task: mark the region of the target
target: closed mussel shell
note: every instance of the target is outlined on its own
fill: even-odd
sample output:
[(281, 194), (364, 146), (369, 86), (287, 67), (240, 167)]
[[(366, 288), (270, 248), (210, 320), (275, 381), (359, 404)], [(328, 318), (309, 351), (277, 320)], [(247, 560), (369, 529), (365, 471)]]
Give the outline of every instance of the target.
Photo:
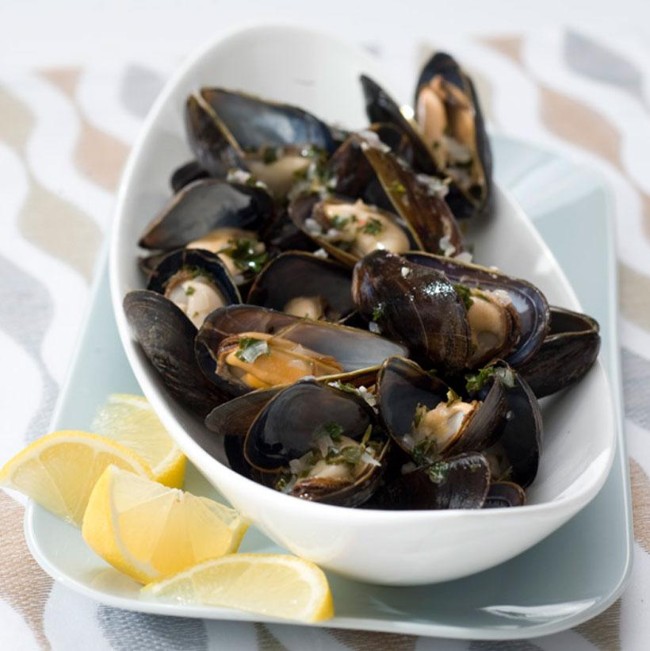
[(462, 297), (443, 272), (415, 263), (402, 256), (376, 251), (360, 260), (354, 268), (352, 291), (355, 303), (361, 315), (370, 321), (377, 323), (382, 333), (408, 345), (412, 352), (421, 360), (426, 360), (429, 366), (452, 371), (466, 368), (471, 352), (471, 334), (465, 306)]
[(482, 453), (473, 452), (461, 454), (437, 461), (429, 465), (417, 468), (404, 473), (377, 489), (366, 505), (366, 507), (396, 510), (453, 509), (470, 509), (483, 507), (490, 484), (490, 474), (488, 462)]
[(549, 321), (549, 306), (544, 294), (530, 282), (503, 274), (493, 269), (453, 259), (420, 252), (411, 252), (404, 254), (404, 258), (419, 265), (428, 267), (444, 274), (452, 284), (487, 291), (505, 292), (517, 316), (519, 333), (511, 351), (502, 351), (501, 356), (511, 365), (517, 367), (533, 356), (541, 346), (548, 329)]
[(530, 386), (536, 396), (540, 398), (559, 391), (580, 381), (596, 361), (600, 347), (599, 323), (590, 316), (573, 311), (551, 306), (550, 313), (549, 329), (539, 350), (524, 364), (518, 367), (518, 371)]

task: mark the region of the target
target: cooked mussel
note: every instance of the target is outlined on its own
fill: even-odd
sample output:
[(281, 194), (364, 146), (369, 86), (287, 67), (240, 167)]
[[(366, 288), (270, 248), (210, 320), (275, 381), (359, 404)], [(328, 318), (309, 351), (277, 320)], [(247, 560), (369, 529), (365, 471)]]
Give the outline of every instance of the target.
[(208, 314), (219, 307), (242, 302), (236, 285), (225, 265), (218, 256), (200, 249), (181, 249), (165, 256), (158, 264), (151, 274), (147, 288), (163, 295), (178, 306), (198, 329)]
[(210, 314), (199, 331), (196, 340), (197, 357), (206, 376), (232, 395), (238, 395), (256, 389), (292, 383), (303, 377), (315, 376), (335, 379), (352, 375), (368, 373), (369, 369), (377, 369), (388, 356), (408, 354), (405, 347), (363, 330), (325, 322), (301, 318), (257, 306), (242, 305), (221, 308)]
[(309, 380), (299, 382), (281, 391), (264, 406), (248, 430), (244, 445), (244, 455), (253, 468), (259, 471), (276, 474), (273, 483), (275, 488), (301, 498), (356, 507), (367, 500), (375, 489), (381, 473), (383, 458), (388, 448), (388, 442), (377, 422), (375, 413), (364, 400), (352, 392), (339, 390), (327, 384)]
[(403, 256), (377, 251), (358, 261), (353, 273), (353, 296), (360, 313), (366, 318), (377, 323), (381, 332), (399, 341), (408, 342), (412, 351), (435, 367), (451, 371), (482, 366), (494, 359), (505, 358), (512, 364), (521, 363), (532, 356), (539, 347), (546, 331), (548, 307), (542, 293), (527, 282), (508, 277), (488, 269), (437, 256), (409, 252)]
[(465, 251), (462, 233), (452, 213), (443, 198), (447, 186), (432, 177), (416, 173), (402, 160), (396, 157), (375, 133), (364, 132), (360, 134), (353, 134), (330, 159), (328, 168), (333, 179), (332, 186), (333, 191), (347, 197), (360, 198), (367, 204), (392, 211), (401, 217), (415, 235), (418, 249), (442, 255), (457, 255)]
[[(479, 351), (484, 344), (489, 344), (494, 336), (494, 329), (490, 327), (486, 333), (482, 325), (484, 315), (489, 318), (488, 324), (493, 318), (483, 312), (490, 304), (503, 303), (514, 321), (513, 325), (518, 331), (514, 348), (510, 351), (502, 350), (501, 355), (510, 365), (518, 367), (536, 355), (548, 331), (550, 318), (549, 305), (544, 295), (537, 287), (525, 280), (506, 275), (493, 268), (489, 268), (455, 259), (418, 252), (407, 252), (404, 257), (418, 264), (443, 272), (461, 294), (467, 304), (471, 300), (469, 312), (470, 320), (475, 319), (480, 323), (470, 325), (475, 332), (473, 344)], [(470, 365), (477, 366), (485, 362), (476, 360), (480, 353), (474, 353), (474, 362)], [(508, 315), (499, 310), (499, 318), (507, 319)]]
[(236, 168), (247, 170), (268, 186), (276, 197), (284, 196), (295, 181), (296, 175), (305, 170), (313, 158), (334, 151), (335, 144), (329, 127), (313, 115), (295, 106), (267, 101), (244, 93), (231, 91), (220, 88), (202, 88), (199, 92), (189, 97), (186, 104), (186, 129), (191, 147), (200, 164), (215, 177), (225, 177), (231, 169)]
[(388, 432), (398, 445), (407, 452), (417, 465), (428, 465), (440, 459), (465, 452), (485, 450), (496, 441), (507, 411), (506, 390), (500, 378), (495, 375), (491, 377), (489, 388), (480, 399), (461, 396), (441, 379), (426, 372), (411, 360), (395, 357), (389, 359), (383, 364), (378, 377), (378, 403), (381, 416)]
[(256, 278), (248, 293), (247, 303), (269, 308), (296, 316), (317, 320), (322, 319), (334, 322), (340, 321), (351, 314), (355, 308), (351, 294), (351, 273), (349, 269), (334, 261), (305, 252), (291, 251), (280, 254), (269, 263)]
[(267, 192), (261, 188), (233, 183), (216, 179), (205, 179), (195, 181), (179, 191), (150, 223), (138, 242), (141, 247), (149, 249), (171, 250), (180, 248), (218, 229), (231, 228), (258, 230), (269, 224), (274, 216), (273, 202)]
[(436, 52), (422, 69), (415, 92), (415, 115), (424, 143), (428, 147), (437, 168), (452, 179), (449, 194), (446, 198), (455, 216), (460, 218), (490, 213), (492, 200), (492, 157), (489, 139), (486, 132), (480, 103), (472, 80), (453, 57), (443, 52)]
[(300, 195), (289, 205), (289, 214), (294, 222), (304, 233), (335, 258), (351, 267), (362, 257), (373, 250), (385, 250), (401, 253), (413, 249), (422, 248), (419, 240), (407, 223), (393, 213), (365, 203), (360, 199), (352, 200), (341, 196), (322, 198), (315, 195)]

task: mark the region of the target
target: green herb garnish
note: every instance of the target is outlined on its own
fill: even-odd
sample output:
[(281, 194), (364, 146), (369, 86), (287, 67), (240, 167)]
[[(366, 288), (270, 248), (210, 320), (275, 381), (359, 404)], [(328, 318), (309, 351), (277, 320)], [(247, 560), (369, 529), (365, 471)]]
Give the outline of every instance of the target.
[(344, 429), (341, 425), (335, 422), (328, 422), (318, 431), (317, 436), (328, 436), (335, 442), (340, 442)]
[(279, 157), (279, 153), (278, 148), (270, 147), (265, 147), (262, 153), (263, 162), (267, 165), (271, 164), (277, 161)]
[(366, 223), (358, 229), (362, 232), (371, 235), (376, 235), (380, 234), (384, 230), (384, 226), (380, 220), (374, 217), (370, 217)]
[(352, 217), (348, 217), (338, 214), (331, 217), (329, 221), (331, 226), (337, 230), (341, 230), (352, 220), (356, 221), (356, 218), (353, 214)]
[(384, 303), (379, 303), (373, 308), (372, 315), (372, 320), (376, 322), (380, 320), (384, 313), (385, 305)]
[(266, 355), (270, 353), (268, 343), (266, 340), (257, 339), (252, 337), (241, 337), (239, 340), (239, 345), (238, 349), (235, 353), (236, 357), (241, 360), (248, 363), (254, 363), (257, 358), (262, 355)]
[(453, 285), (454, 289), (462, 301), (467, 311), (471, 308), (473, 301), (470, 288), (464, 285), (460, 284)]
[(236, 238), (228, 240), (228, 246), (218, 251), (218, 253), (222, 253), (231, 257), (236, 267), (241, 270), (256, 273), (260, 271), (268, 259), (268, 255), (261, 244), (257, 241), (244, 238)]
[(394, 193), (400, 195), (406, 193), (406, 188), (403, 183), (398, 180), (393, 180), (389, 185), (389, 190)]
[(495, 368), (492, 366), (481, 368), (477, 374), (469, 374), (465, 376), (466, 382), (466, 388), (469, 393), (477, 392), (481, 390), (489, 379), (492, 378), (495, 373)]
[(191, 296), (194, 294), (196, 290), (194, 286), (190, 285), (189, 285), (184, 288), (184, 292), (186, 296)]
[(449, 464), (443, 461), (441, 461), (431, 465), (426, 469), (426, 473), (432, 483), (436, 484), (440, 484), (446, 481), (450, 468)]

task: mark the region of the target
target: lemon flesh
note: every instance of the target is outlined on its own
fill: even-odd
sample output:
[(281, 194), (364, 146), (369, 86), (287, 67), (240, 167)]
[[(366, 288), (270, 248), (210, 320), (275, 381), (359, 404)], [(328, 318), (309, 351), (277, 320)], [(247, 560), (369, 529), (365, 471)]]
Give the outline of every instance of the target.
[(91, 427), (92, 431), (116, 441), (136, 452), (150, 465), (155, 480), (170, 487), (180, 488), (184, 481), (187, 459), (170, 436), (146, 398), (131, 394), (116, 393), (109, 396), (105, 404), (98, 410)]
[(99, 479), (90, 496), (82, 526), (82, 536), (89, 546), (99, 555), (116, 568), (142, 584), (173, 574), (203, 561), (236, 551), (248, 526), (236, 511), (205, 497), (199, 497), (177, 489), (172, 489), (116, 467), (109, 467)]
[(334, 613), (332, 594), (325, 574), (317, 565), (295, 556), (280, 554), (256, 554), (240, 553), (205, 562), (164, 580), (149, 584), (141, 591), (143, 596), (152, 597), (183, 604), (195, 604), (233, 608), (268, 616), (304, 622), (317, 622), (331, 618)]
[(53, 513), (74, 524), (80, 524), (91, 492), (97, 479), (110, 464), (146, 477), (152, 477), (147, 463), (131, 450), (115, 442), (96, 435), (74, 430), (62, 430), (44, 436), (29, 445), (6, 463), (0, 471), (0, 486), (16, 490), (26, 495)]

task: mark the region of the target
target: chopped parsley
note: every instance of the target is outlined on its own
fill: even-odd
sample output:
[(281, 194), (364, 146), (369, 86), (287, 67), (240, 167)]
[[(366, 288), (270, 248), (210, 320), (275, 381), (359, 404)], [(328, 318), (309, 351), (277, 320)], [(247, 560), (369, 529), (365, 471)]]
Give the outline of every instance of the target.
[(453, 285), (454, 289), (462, 301), (467, 311), (471, 308), (473, 301), (470, 288), (464, 285), (460, 284)]
[(389, 185), (389, 190), (395, 194), (402, 195), (406, 193), (406, 187), (399, 180), (395, 179)]
[(426, 469), (426, 473), (432, 483), (436, 484), (440, 484), (445, 482), (447, 478), (449, 471), (450, 467), (448, 463), (443, 461), (438, 462), (433, 464)]
[(339, 423), (333, 422), (329, 422), (324, 425), (320, 429), (317, 434), (319, 436), (328, 436), (335, 442), (340, 442), (344, 429)]
[(330, 218), (330, 225), (337, 230), (341, 230), (348, 224), (352, 221), (357, 221), (356, 215), (352, 215), (348, 217), (341, 215), (336, 214)]
[(411, 453), (413, 459), (417, 466), (429, 465), (433, 460), (437, 459), (439, 455), (437, 442), (432, 438), (426, 438), (415, 445)]
[(372, 320), (376, 322), (380, 320), (384, 313), (385, 305), (382, 301), (382, 303), (378, 303), (373, 309), (372, 314)]
[(466, 383), (466, 390), (471, 393), (479, 391), (483, 388), (488, 380), (494, 376), (496, 367), (490, 366), (480, 369), (478, 373), (465, 375)]
[(384, 226), (380, 220), (374, 217), (370, 217), (366, 223), (363, 226), (359, 227), (359, 230), (364, 233), (371, 235), (378, 235), (384, 230)]
[(189, 285), (184, 288), (184, 292), (186, 296), (191, 296), (194, 294), (196, 290), (194, 286), (190, 285)]
[(258, 273), (262, 268), (268, 259), (268, 255), (262, 244), (254, 240), (243, 238), (236, 238), (228, 240), (228, 246), (217, 252), (222, 253), (231, 257), (236, 267), (243, 271), (249, 271), (253, 273)]
[(262, 159), (265, 164), (269, 165), (277, 161), (281, 154), (282, 153), (281, 148), (269, 147), (265, 147), (262, 152)]
[(267, 341), (250, 337), (241, 337), (239, 340), (239, 345), (238, 349), (235, 353), (236, 357), (241, 360), (248, 363), (254, 363), (258, 356), (270, 354), (268, 343)]

